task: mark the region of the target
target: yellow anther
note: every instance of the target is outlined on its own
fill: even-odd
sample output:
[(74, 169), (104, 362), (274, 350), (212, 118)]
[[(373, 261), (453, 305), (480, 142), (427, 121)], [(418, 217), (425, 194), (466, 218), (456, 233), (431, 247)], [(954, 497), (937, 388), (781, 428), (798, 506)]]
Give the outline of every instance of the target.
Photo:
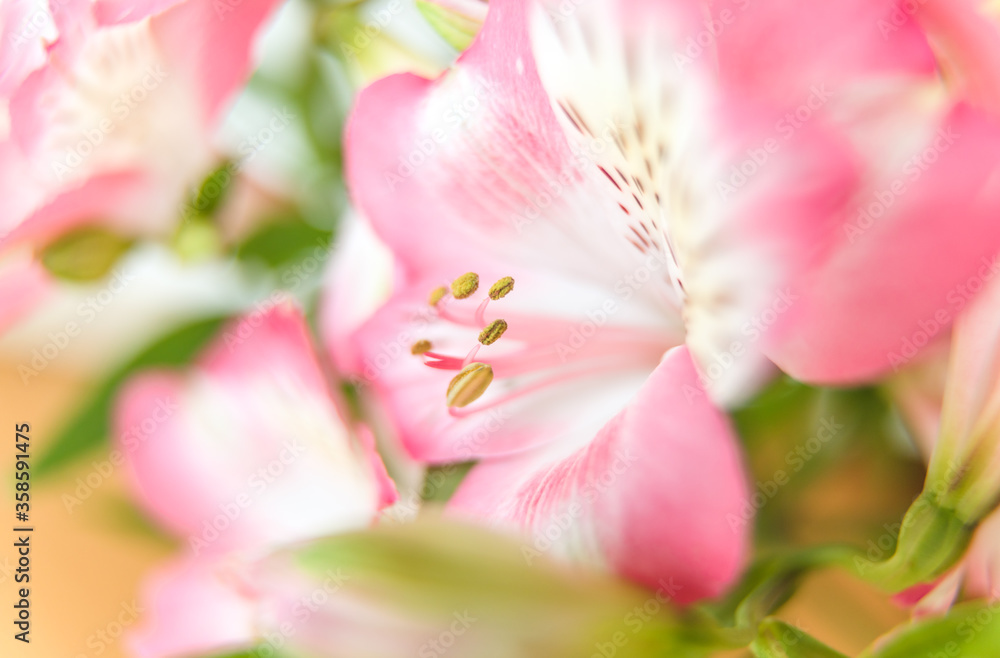
[(436, 306), (447, 293), (448, 289), (443, 286), (435, 289), (431, 292), (429, 296), (428, 303), (432, 306)]
[(477, 291), (479, 284), (479, 275), (473, 272), (468, 272), (455, 279), (451, 284), (451, 292), (456, 299), (464, 299), (472, 295)]
[(514, 286), (514, 278), (507, 276), (499, 280), (490, 287), (489, 294), (490, 299), (495, 301), (504, 297), (512, 291)]
[(484, 345), (491, 345), (499, 339), (507, 329), (508, 325), (506, 321), (502, 319), (497, 319), (484, 328), (479, 335), (478, 341)]
[(492, 368), (487, 364), (476, 362), (464, 367), (450, 382), (447, 390), (446, 399), (447, 407), (464, 407), (478, 399), (487, 389), (491, 383), (494, 376)]
[(411, 353), (414, 355), (421, 355), (431, 350), (432, 348), (432, 344), (429, 340), (421, 339), (414, 343), (411, 347)]

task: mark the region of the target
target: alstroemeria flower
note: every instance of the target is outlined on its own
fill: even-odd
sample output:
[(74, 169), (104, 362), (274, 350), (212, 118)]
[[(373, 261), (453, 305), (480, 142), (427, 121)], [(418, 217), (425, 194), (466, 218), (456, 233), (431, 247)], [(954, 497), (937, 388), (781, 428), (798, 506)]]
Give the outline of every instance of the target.
[(116, 432), (140, 503), (157, 521), (184, 539), (188, 554), (156, 577), (150, 591), (153, 625), (137, 634), (133, 643), (141, 656), (172, 656), (253, 643), (254, 637), (243, 622), (253, 614), (252, 602), (232, 592), (225, 575), (245, 560), (253, 559), (277, 547), (346, 530), (368, 527), (380, 510), (395, 501), (395, 490), (365, 428), (348, 423), (336, 406), (314, 352), (302, 314), (281, 305), (263, 313), (253, 313), (227, 328), (188, 373), (147, 373), (129, 382), (118, 401)]
[[(707, 399), (738, 403), (773, 372), (765, 353), (795, 374), (845, 382), (888, 370), (887, 348), (933, 306), (935, 296), (972, 268), (970, 258), (997, 248), (1000, 232), (980, 192), (997, 167), (1000, 134), (992, 120), (965, 106), (951, 108), (940, 92), (933, 55), (914, 21), (905, 21), (886, 37), (878, 22), (897, 8), (893, 2), (852, 1), (817, 5), (778, 1), (713, 3), (708, 21), (700, 3), (598, 0), (537, 6), (521, 0), (491, 1), (484, 29), (456, 65), (436, 82), (405, 74), (384, 79), (362, 92), (348, 128), (347, 171), (354, 199), (401, 262), (407, 282), (355, 338), (354, 372), (379, 390), (412, 455), (430, 462), (483, 459), (456, 495), (452, 507), (527, 530), (535, 546), (601, 563), (648, 585), (669, 574), (683, 580), (686, 601), (719, 593), (738, 573), (748, 541), (738, 515), (747, 495), (738, 447), (723, 415)], [(935, 165), (918, 182), (894, 183), (936, 142)], [(885, 189), (895, 190), (876, 222), (855, 223)]]
[(26, 240), (47, 242), (64, 230), (86, 223), (102, 222), (130, 234), (164, 234), (179, 217), (184, 200), (211, 169), (218, 158), (212, 149), (213, 132), (229, 102), (248, 75), (253, 38), (275, 4), (275, 0), (222, 1), (204, 0), (90, 2), (78, 0), (52, 0), (52, 13), (59, 36), (48, 48), (45, 63), (24, 79), (10, 95), (10, 126), (0, 144), (0, 178), (4, 180), (2, 205), (4, 244)]

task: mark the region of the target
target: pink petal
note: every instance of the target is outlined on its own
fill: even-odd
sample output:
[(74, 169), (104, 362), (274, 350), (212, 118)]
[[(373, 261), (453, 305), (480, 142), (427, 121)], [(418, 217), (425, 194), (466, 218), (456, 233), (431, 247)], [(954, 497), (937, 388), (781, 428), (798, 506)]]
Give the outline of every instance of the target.
[(966, 577), (966, 588), (970, 596), (988, 598), (992, 601), (1000, 600), (1000, 513), (994, 511), (981, 523), (974, 536), (964, 562)]
[(136, 658), (175, 658), (179, 656), (210, 655), (252, 646), (255, 638), (254, 617), (255, 611), (252, 601), (240, 593), (236, 575), (227, 576), (230, 566), (225, 559), (187, 559), (171, 563), (156, 572), (145, 586), (141, 604), (128, 606), (127, 610), (136, 610), (141, 614), (142, 625), (128, 636), (128, 643)]
[[(944, 334), (959, 310), (968, 302), (969, 288), (977, 289), (996, 272), (994, 256), (1000, 249), (1000, 224), (994, 220), (1000, 210), (1000, 188), (996, 185), (1000, 132), (996, 122), (967, 107), (959, 106), (942, 121), (940, 131), (925, 144), (937, 161), (914, 179), (906, 169), (894, 180), (887, 177), (873, 182), (844, 219), (845, 236), (827, 263), (793, 290), (801, 299), (789, 318), (788, 339), (770, 346), (768, 355), (789, 374), (809, 382), (846, 384), (866, 381), (902, 367), (930, 342)], [(883, 209), (877, 220), (864, 213), (877, 207)], [(903, 193), (895, 193), (891, 185), (902, 184)]]
[(343, 372), (354, 372), (357, 368), (357, 354), (351, 342), (352, 335), (387, 299), (393, 288), (394, 263), (392, 254), (374, 233), (369, 223), (352, 212), (342, 220), (340, 236), (325, 277), (321, 320), (324, 342), (335, 365)]
[(232, 99), (248, 77), (252, 68), (251, 54), (255, 36), (278, 4), (278, 0), (187, 0), (153, 18), (153, 31), (163, 49), (170, 70), (193, 81), (200, 96), (197, 100), (201, 107), (206, 124), (211, 126), (216, 124)]
[(67, 189), (28, 214), (21, 223), (12, 228), (0, 243), (6, 247), (24, 243), (45, 244), (57, 238), (60, 234), (82, 226), (94, 224), (104, 224), (130, 233), (136, 228), (129, 222), (151, 192), (150, 179), (142, 173), (133, 170), (116, 172), (94, 176), (77, 187)]
[(11, 94), (28, 75), (45, 63), (46, 55), (45, 49), (46, 39), (51, 40), (55, 38), (55, 27), (52, 18), (45, 9), (42, 3), (31, 0), (9, 0), (0, 5), (0, 99), (9, 98)]
[(189, 375), (147, 373), (128, 383), (119, 400), (115, 419), (120, 448), (130, 465), (137, 494), (151, 514), (169, 528), (186, 538), (196, 553), (267, 547), (369, 524), (379, 509), (395, 500), (395, 492), (375, 451), (370, 434), (352, 435), (334, 405), (314, 355), (302, 314), (280, 305), (261, 313), (254, 313), (226, 329)]
[[(560, 257), (558, 223), (590, 222), (587, 216), (568, 212), (580, 192), (581, 176), (539, 81), (527, 37), (525, 4), (522, 0), (503, 0), (491, 4), (483, 30), (451, 70), (434, 82), (411, 75), (397, 75), (380, 80), (361, 92), (346, 131), (346, 175), (354, 200), (406, 268), (419, 274), (440, 269), (474, 253), (479, 267), (498, 253), (516, 263), (534, 254), (540, 259)], [(543, 198), (554, 207), (546, 209), (529, 232), (524, 228), (533, 221), (522, 216), (536, 207)], [(593, 232), (603, 236), (601, 222), (593, 222)]]
[[(1000, 336), (1000, 277), (992, 276), (997, 272), (992, 272), (981, 281), (982, 290), (962, 312), (955, 325), (941, 411), (939, 440), (948, 442), (955, 454), (972, 454), (977, 451), (979, 460), (987, 461), (990, 454), (974, 447), (984, 436), (989, 436), (996, 432), (1000, 407), (1000, 346), (997, 341)], [(994, 259), (995, 270), (1000, 273), (1000, 264)]]
[(94, 0), (93, 5), (93, 13), (98, 25), (112, 25), (137, 21), (149, 16), (158, 14), (184, 1), (182, 0)]
[(0, 266), (0, 328), (0, 336), (14, 323), (43, 301), (52, 288), (51, 279), (44, 268), (30, 257), (15, 256), (13, 261)]
[(7, 235), (19, 225), (44, 199), (45, 191), (42, 185), (23, 175), (29, 165), (15, 142), (8, 140), (0, 142), (0, 218), (0, 240), (6, 240)]
[(805, 101), (802, 93), (812, 86), (821, 84), (840, 90), (864, 78), (886, 79), (904, 74), (933, 75), (936, 62), (918, 23), (905, 8), (906, 3), (896, 0), (847, 0), (825, 3), (803, 3), (792, 0), (724, 0), (712, 4), (711, 19), (698, 26), (699, 32), (691, 35), (684, 54), (698, 59), (712, 57), (711, 53), (699, 54), (699, 39), (717, 47), (720, 75), (727, 85), (751, 91), (755, 96), (768, 95), (776, 102), (799, 104)]
[(672, 583), (676, 601), (686, 603), (721, 594), (740, 573), (748, 548), (747, 485), (736, 439), (726, 419), (699, 391), (696, 371), (686, 347), (671, 350), (630, 405), (607, 424), (591, 443), (554, 462), (538, 456), (485, 463), (472, 470), (450, 503), (452, 510), (503, 526), (523, 527), (533, 539), (527, 549), (540, 551), (553, 544), (553, 550), (573, 558), (608, 564), (615, 572), (654, 589)]

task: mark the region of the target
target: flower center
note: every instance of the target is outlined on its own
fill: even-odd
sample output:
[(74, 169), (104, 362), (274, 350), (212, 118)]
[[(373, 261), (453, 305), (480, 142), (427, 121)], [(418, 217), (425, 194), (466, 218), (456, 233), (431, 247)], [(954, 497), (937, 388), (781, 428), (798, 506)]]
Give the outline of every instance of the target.
[[(471, 271), (430, 292), (428, 300), (434, 319), (464, 330), (478, 330), (478, 339), (465, 354), (450, 354), (436, 348), (432, 340), (422, 337), (411, 345), (411, 354), (429, 368), (457, 371), (443, 394), (451, 417), (464, 417), (511, 401), (555, 384), (570, 383), (582, 377), (636, 368), (653, 368), (671, 342), (661, 332), (633, 326), (620, 326), (610, 322), (607, 314), (595, 321), (585, 314), (578, 323), (555, 316), (536, 317), (516, 313), (512, 320), (486, 318), (487, 309), (503, 300), (514, 288), (514, 279), (508, 276), (496, 281), (481, 299), (475, 296), (479, 288), (479, 276)], [(486, 400), (479, 400), (495, 382), (502, 380), (499, 391), (494, 391)]]
[[(472, 320), (474, 324), (482, 327), (478, 341), (464, 357), (451, 356), (433, 351), (433, 344), (427, 339), (418, 340), (411, 348), (411, 353), (424, 359), (425, 365), (434, 368), (460, 371), (449, 383), (446, 399), (449, 409), (465, 407), (480, 398), (492, 382), (494, 375), (491, 365), (474, 361), (480, 347), (495, 344), (508, 328), (507, 322), (501, 318), (486, 324), (485, 311), (490, 302), (503, 298), (513, 290), (514, 280), (509, 276), (501, 279), (492, 286), (486, 298), (480, 302)], [(469, 272), (457, 278), (448, 286), (439, 287), (430, 293), (428, 301), (441, 318), (449, 319), (458, 324), (468, 324), (467, 320), (451, 314), (446, 308), (449, 302), (455, 300), (464, 300), (475, 294), (479, 287), (479, 274)]]

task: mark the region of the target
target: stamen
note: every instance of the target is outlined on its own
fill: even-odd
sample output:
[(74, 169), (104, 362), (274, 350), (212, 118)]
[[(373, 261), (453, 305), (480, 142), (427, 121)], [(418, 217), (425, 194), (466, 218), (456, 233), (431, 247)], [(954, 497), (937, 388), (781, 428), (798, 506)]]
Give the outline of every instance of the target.
[(455, 279), (451, 284), (451, 292), (456, 299), (463, 299), (467, 298), (473, 294), (478, 290), (479, 282), (479, 275), (473, 272), (468, 272)]
[(512, 291), (514, 286), (514, 280), (511, 276), (506, 276), (494, 283), (489, 290), (489, 298), (495, 301), (504, 297)]
[(467, 355), (463, 362), (463, 367), (467, 366), (472, 363), (477, 355), (481, 345), (478, 343), (472, 347), (470, 351)]
[(422, 355), (428, 352), (433, 348), (432, 344), (429, 340), (421, 339), (414, 343), (411, 347), (411, 354), (416, 355)]
[(479, 412), (489, 410), (560, 383), (577, 379), (582, 375), (591, 375), (606, 372), (620, 372), (620, 364), (613, 362), (609, 362), (599, 367), (580, 368), (557, 374), (548, 378), (544, 378), (522, 387), (518, 390), (511, 391), (483, 405), (479, 405), (472, 409), (458, 410), (453, 407), (449, 409), (449, 415), (454, 418), (464, 418)]
[(446, 395), (446, 400), (448, 408), (459, 407), (464, 407), (478, 399), (487, 390), (493, 379), (493, 369), (487, 364), (477, 362), (470, 364), (451, 380)]
[(483, 329), (478, 338), (479, 342), (484, 345), (491, 345), (499, 339), (507, 329), (508, 325), (506, 321), (502, 319), (498, 319), (490, 323), (487, 327)]
[(457, 357), (446, 355), (431, 351), (424, 354), (425, 360), (424, 365), (432, 368), (446, 370), (459, 370), (465, 366), (464, 360)]
[(485, 311), (491, 300), (488, 297), (481, 302), (476, 311), (475, 316), (475, 320), (477, 325), (481, 326), (485, 321)]
[(435, 306), (441, 301), (448, 292), (448, 288), (442, 286), (433, 290), (429, 295), (428, 302), (430, 306)]

